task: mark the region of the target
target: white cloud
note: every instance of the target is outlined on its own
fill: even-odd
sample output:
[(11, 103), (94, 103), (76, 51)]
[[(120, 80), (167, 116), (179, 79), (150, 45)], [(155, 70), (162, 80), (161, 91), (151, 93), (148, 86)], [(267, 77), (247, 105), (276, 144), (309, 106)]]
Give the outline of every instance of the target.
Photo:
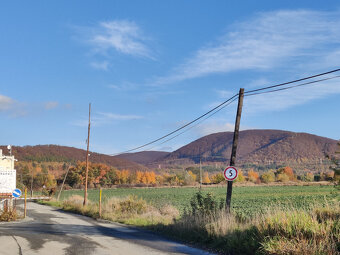
[(28, 110), (26, 105), (15, 100), (7, 96), (1, 95), (0, 93), (0, 113), (2, 112), (10, 116), (15, 118), (17, 117), (21, 117), (27, 115), (27, 110)]
[(141, 119), (144, 117), (137, 115), (124, 115), (111, 113), (105, 112), (99, 112), (98, 115), (97, 119), (101, 119), (116, 120), (132, 120)]
[(96, 52), (105, 54), (109, 54), (110, 50), (114, 50), (121, 53), (133, 56), (150, 58), (153, 59), (151, 51), (145, 43), (149, 40), (144, 34), (140, 28), (135, 22), (124, 20), (112, 20), (114, 21), (100, 22), (99, 25), (91, 29), (92, 32), (88, 42), (92, 44)]
[[(112, 113), (106, 112), (97, 112), (91, 119), (91, 124), (94, 126), (100, 126), (109, 123), (113, 121), (121, 121), (136, 120), (144, 118), (142, 117), (144, 116), (134, 115), (125, 115)], [(84, 127), (88, 125), (88, 121), (87, 119), (83, 119), (81, 120), (77, 120), (72, 122), (71, 125), (77, 126)]]
[(51, 102), (47, 102), (44, 104), (44, 108), (47, 110), (49, 110), (54, 109), (58, 107), (59, 103), (55, 101), (49, 101)]
[(102, 70), (107, 71), (109, 66), (109, 62), (107, 61), (104, 61), (100, 62), (91, 62), (90, 65), (94, 68), (100, 70)]
[(263, 94), (249, 97), (245, 97), (244, 102), (244, 109), (249, 113), (254, 114), (258, 112), (269, 111), (278, 111), (286, 109), (296, 105), (300, 105), (312, 100), (323, 98), (330, 95), (335, 94), (340, 94), (340, 78), (336, 78), (336, 79), (325, 81), (312, 85), (308, 85), (308, 87), (299, 87), (287, 90), (280, 91), (268, 94)]
[(108, 89), (109, 88), (119, 91), (125, 91), (134, 90), (139, 87), (137, 85), (137, 84), (132, 83), (128, 82), (124, 82), (121, 84), (112, 84), (108, 85)]
[(216, 92), (220, 98), (221, 98), (225, 99), (230, 97), (234, 95), (235, 93), (234, 91), (224, 90), (216, 90)]
[(226, 122), (210, 121), (209, 122), (203, 123), (199, 125), (196, 129), (199, 135), (202, 136), (203, 136), (219, 132), (233, 131), (234, 129), (234, 124)]
[[(217, 73), (225, 73), (242, 70), (268, 70), (279, 67), (284, 66), (289, 69), (286, 65), (290, 63), (290, 68), (296, 68), (294, 64), (299, 63), (300, 68), (305, 63), (314, 62), (330, 54), (329, 58), (333, 58), (337, 60), (336, 57), (340, 48), (340, 15), (336, 12), (322, 12), (303, 10), (285, 10), (280, 11), (261, 13), (257, 15), (253, 18), (242, 23), (234, 24), (224, 36), (218, 41), (209, 46), (200, 49), (182, 64), (175, 69), (173, 73), (168, 76), (160, 77), (156, 79), (156, 84), (165, 84), (204, 76)], [(338, 64), (336, 60), (334, 64)]]
[(5, 96), (0, 94), (0, 112), (3, 111), (7, 111), (11, 109), (14, 103), (14, 100), (9, 97)]

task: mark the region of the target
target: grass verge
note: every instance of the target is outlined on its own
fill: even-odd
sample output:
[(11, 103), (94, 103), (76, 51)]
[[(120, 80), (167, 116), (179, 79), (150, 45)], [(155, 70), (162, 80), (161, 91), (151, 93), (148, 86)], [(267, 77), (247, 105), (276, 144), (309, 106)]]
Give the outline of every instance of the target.
[[(111, 198), (102, 205), (102, 218), (113, 221), (139, 226), (143, 226), (159, 232), (169, 237), (210, 249), (220, 254), (320, 254), (331, 255), (340, 254), (340, 208), (339, 201), (335, 200), (330, 204), (328, 200), (321, 206), (317, 203), (313, 206), (303, 207), (275, 206), (248, 217), (238, 213), (226, 214), (223, 208), (211, 194), (203, 194), (197, 193), (191, 200), (187, 210), (180, 217), (177, 209), (170, 205), (158, 209), (141, 199), (134, 196), (123, 198)], [(98, 204), (90, 201), (86, 207), (82, 205), (83, 197), (75, 195), (62, 202), (49, 201), (43, 203), (60, 207), (64, 210), (70, 211), (95, 218), (99, 218), (99, 211)]]

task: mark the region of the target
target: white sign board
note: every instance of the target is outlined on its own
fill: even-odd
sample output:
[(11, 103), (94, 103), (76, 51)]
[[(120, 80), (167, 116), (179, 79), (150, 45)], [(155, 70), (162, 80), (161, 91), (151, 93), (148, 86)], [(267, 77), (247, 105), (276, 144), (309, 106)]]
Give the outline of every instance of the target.
[(0, 170), (0, 193), (12, 193), (15, 188), (16, 190), (16, 170)]

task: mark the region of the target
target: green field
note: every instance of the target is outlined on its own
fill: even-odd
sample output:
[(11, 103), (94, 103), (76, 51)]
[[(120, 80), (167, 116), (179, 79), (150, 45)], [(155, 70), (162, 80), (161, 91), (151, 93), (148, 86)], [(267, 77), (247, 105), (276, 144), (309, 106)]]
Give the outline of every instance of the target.
[[(235, 212), (241, 213), (245, 216), (252, 215), (270, 206), (277, 205), (299, 208), (307, 208), (311, 205), (319, 204), (321, 206), (334, 200), (336, 191), (333, 186), (254, 186), (250, 187), (234, 187), (232, 199), (232, 207)], [(103, 202), (108, 199), (114, 197), (125, 197), (129, 195), (134, 195), (144, 199), (156, 207), (159, 208), (166, 204), (170, 204), (182, 211), (190, 205), (190, 198), (200, 189), (191, 187), (186, 187), (178, 188), (129, 188), (103, 189)], [(205, 187), (201, 189), (204, 194), (210, 192), (216, 196), (218, 200), (225, 199), (226, 187)], [(83, 191), (79, 190), (67, 190), (62, 193), (61, 200), (65, 199), (72, 195), (83, 195)], [(92, 201), (98, 201), (99, 197), (99, 190), (89, 190), (88, 198)]]

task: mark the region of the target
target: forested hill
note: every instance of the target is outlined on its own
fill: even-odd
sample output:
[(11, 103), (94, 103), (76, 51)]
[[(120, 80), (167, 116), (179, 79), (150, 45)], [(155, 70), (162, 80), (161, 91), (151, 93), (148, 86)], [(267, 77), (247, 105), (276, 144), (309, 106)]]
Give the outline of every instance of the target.
[[(306, 133), (300, 133), (278, 130), (246, 130), (240, 132), (237, 156), (237, 162), (244, 163), (267, 164), (271, 162), (312, 162), (324, 160), (326, 154), (334, 154), (337, 146), (337, 141), (335, 140)], [(221, 161), (228, 162), (230, 158), (233, 139), (233, 132), (222, 132), (209, 135), (201, 138), (173, 152), (162, 159), (163, 163), (170, 162), (177, 163), (184, 161), (199, 162), (201, 156), (202, 161), (211, 162)]]
[(169, 152), (159, 151), (141, 151), (143, 152), (130, 153), (120, 154), (119, 157), (122, 158), (132, 161), (137, 163), (146, 165), (156, 161), (160, 160), (170, 154)]
[[(86, 157), (86, 151), (78, 148), (64, 146), (54, 145), (38, 145), (34, 146), (25, 146), (21, 147), (17, 146), (13, 146), (12, 152), (16, 159), (20, 161), (52, 162), (70, 162), (85, 161)], [(120, 157), (90, 152), (89, 161), (95, 163), (103, 163), (115, 167), (119, 169), (142, 170), (147, 170), (146, 167), (136, 163)], [(2, 149), (4, 154), (8, 154), (7, 146), (0, 146), (0, 149)]]

